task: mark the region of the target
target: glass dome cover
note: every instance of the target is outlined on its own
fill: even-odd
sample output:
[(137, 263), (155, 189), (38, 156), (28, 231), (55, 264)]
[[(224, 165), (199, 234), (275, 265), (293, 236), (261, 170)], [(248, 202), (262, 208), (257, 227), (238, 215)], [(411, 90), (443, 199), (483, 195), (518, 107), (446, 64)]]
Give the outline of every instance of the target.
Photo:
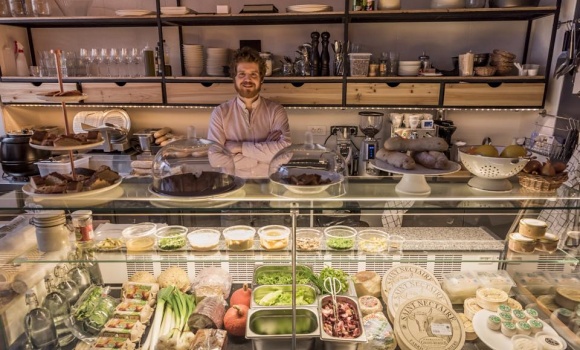
[(150, 190), (157, 195), (172, 197), (209, 197), (222, 195), (238, 189), (244, 184), (243, 180), (235, 176), (235, 165), (232, 154), (220, 144), (210, 140), (195, 137), (195, 131), (192, 126), (188, 132), (188, 138), (171, 142), (158, 151), (153, 162), (153, 183)]
[(298, 197), (303, 196), (332, 197), (345, 195), (347, 190), (346, 163), (343, 157), (335, 151), (322, 145), (313, 143), (311, 134), (307, 132), (305, 144), (294, 144), (279, 151), (273, 158), (269, 167), (270, 191), (273, 195), (284, 197)]

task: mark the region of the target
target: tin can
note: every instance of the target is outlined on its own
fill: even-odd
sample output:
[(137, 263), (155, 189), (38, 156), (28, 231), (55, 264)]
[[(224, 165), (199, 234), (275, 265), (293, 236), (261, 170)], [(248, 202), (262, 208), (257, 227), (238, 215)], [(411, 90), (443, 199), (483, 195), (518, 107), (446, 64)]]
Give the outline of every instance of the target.
[(77, 241), (92, 241), (94, 237), (93, 223), (92, 214), (92, 210), (78, 210), (71, 214), (73, 229), (74, 229), (75, 237)]

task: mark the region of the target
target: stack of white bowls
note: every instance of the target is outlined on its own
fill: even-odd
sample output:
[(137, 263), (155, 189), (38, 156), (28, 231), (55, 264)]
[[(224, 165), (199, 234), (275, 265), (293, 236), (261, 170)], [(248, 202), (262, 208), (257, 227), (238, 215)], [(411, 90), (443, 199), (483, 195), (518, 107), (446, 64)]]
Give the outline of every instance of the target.
[(227, 66), (229, 63), (229, 48), (207, 48), (207, 52), (206, 73), (210, 76), (224, 76), (224, 66)]
[(417, 76), (419, 73), (421, 62), (422, 61), (399, 61), (398, 71), (398, 75), (401, 76)]
[(185, 73), (186, 76), (201, 76), (204, 67), (203, 50), (203, 45), (187, 44), (183, 44), (182, 47), (183, 55), (184, 59)]

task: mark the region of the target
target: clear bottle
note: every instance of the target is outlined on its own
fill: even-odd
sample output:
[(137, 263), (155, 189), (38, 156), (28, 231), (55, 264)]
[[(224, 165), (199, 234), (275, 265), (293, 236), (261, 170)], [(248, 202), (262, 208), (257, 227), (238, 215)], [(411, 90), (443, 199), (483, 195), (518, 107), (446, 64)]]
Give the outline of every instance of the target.
[(273, 67), (272, 54), (269, 52), (260, 52), (260, 57), (265, 61), (266, 65), (266, 69), (265, 76), (270, 76), (272, 75)]
[(59, 345), (63, 347), (71, 343), (75, 337), (65, 323), (65, 320), (70, 317), (71, 307), (67, 298), (57, 290), (54, 276), (51, 274), (47, 274), (44, 280), (48, 293), (43, 301), (42, 306), (49, 311), (55, 324)]
[(54, 275), (60, 280), (57, 286), (58, 291), (62, 293), (70, 301), (70, 305), (74, 305), (80, 296), (78, 285), (67, 277), (67, 270), (68, 268), (64, 265), (57, 265), (54, 271)]
[(94, 246), (93, 242), (86, 242), (81, 244), (82, 254), (82, 261), (81, 265), (88, 271), (90, 278), (91, 283), (97, 285), (103, 285), (103, 278), (98, 264), (96, 261)]
[(25, 315), (24, 322), (24, 329), (29, 343), (33, 349), (51, 350), (60, 349), (58, 341), (56, 328), (50, 312), (45, 308), (39, 306), (38, 300), (36, 294), (33, 290), (28, 290), (26, 293), (25, 299), (30, 311)]
[[(66, 275), (71, 280), (75, 282), (78, 288), (80, 296), (91, 284), (91, 279), (89, 271), (84, 267), (81, 261), (82, 257), (82, 252), (78, 248), (76, 252), (71, 252), (68, 257), (69, 261), (69, 268)], [(77, 262), (70, 262), (75, 261)]]

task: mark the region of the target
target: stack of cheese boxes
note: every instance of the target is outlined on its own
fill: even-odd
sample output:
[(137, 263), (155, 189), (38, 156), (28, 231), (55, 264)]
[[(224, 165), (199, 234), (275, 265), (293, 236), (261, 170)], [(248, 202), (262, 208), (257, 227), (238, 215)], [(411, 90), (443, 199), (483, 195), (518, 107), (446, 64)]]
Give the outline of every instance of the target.
[(525, 218), (527, 219), (520, 219), (518, 232), (511, 233), (509, 236), (508, 248), (511, 250), (518, 253), (531, 253), (536, 250), (551, 253), (557, 250), (559, 240), (558, 237), (550, 233), (546, 233), (548, 227), (547, 223), (541, 220)]

